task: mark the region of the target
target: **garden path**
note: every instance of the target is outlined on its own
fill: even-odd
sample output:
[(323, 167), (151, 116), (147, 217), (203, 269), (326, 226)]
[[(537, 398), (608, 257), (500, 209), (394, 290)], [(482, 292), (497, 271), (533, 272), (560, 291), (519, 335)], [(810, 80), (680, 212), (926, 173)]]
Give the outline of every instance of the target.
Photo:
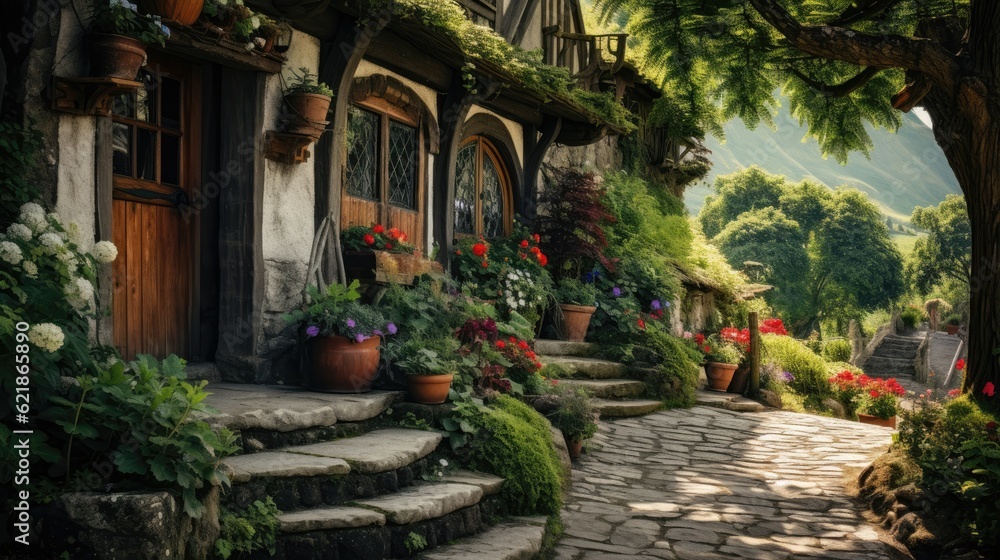
[(698, 406), (659, 412), (644, 417), (604, 421), (592, 449), (573, 469), (573, 485), (563, 512), (565, 532), (555, 551), (557, 560), (636, 559), (662, 558), (683, 560), (737, 558), (788, 560), (797, 559), (880, 560), (894, 557), (895, 549), (880, 541), (877, 531), (864, 520), (844, 485), (889, 446), (892, 430), (838, 419), (780, 411), (755, 414)]

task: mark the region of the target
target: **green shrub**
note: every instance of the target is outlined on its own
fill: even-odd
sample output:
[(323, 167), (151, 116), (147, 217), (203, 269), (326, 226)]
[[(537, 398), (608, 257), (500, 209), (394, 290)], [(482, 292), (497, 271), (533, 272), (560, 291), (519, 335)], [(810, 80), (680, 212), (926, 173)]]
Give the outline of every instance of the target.
[(27, 128), (6, 120), (0, 123), (0, 228), (6, 230), (7, 226), (17, 220), (19, 207), (23, 204), (38, 199), (40, 189), (31, 179), (31, 174), (35, 169), (38, 156), (43, 147), (42, 134), (33, 128), (33, 123), (29, 122)]
[(267, 550), (272, 557), (275, 553), (278, 524), (276, 516), (281, 513), (269, 495), (264, 502), (257, 500), (242, 512), (235, 512), (225, 508), (221, 511), (220, 520), (220, 535), (215, 544), (216, 555), (224, 560), (230, 558), (234, 551), (241, 554), (237, 557), (242, 557), (242, 553), (248, 553), (257, 550)]
[(560, 463), (551, 439), (550, 425), (546, 419), (529, 406), (509, 396), (501, 395), (488, 407), (478, 407), (478, 413), (468, 415), (465, 419), (473, 424), (477, 432), (472, 441), (472, 464), (506, 479), (502, 493), (512, 513), (523, 515), (532, 514), (555, 514), (560, 510), (562, 473)]
[(592, 438), (597, 431), (597, 422), (598, 414), (586, 392), (581, 389), (574, 391), (564, 391), (558, 398), (556, 410), (549, 414), (548, 417), (553, 425), (561, 431), (568, 441), (582, 441)]
[(770, 334), (765, 334), (761, 336), (762, 358), (763, 362), (772, 362), (781, 370), (793, 374), (794, 378), (790, 383), (791, 388), (801, 395), (815, 399), (819, 399), (829, 395), (830, 391), (826, 362), (800, 341), (788, 336), (782, 336)]
[(922, 322), (925, 318), (923, 311), (918, 308), (913, 306), (909, 306), (900, 313), (900, 318), (906, 328), (913, 329)]
[(695, 404), (695, 395), (698, 379), (698, 358), (691, 355), (696, 352), (680, 339), (658, 329), (648, 329), (641, 339), (642, 344), (652, 350), (660, 361), (656, 366), (657, 374), (649, 373), (644, 378), (649, 394), (662, 401), (667, 408), (691, 407)]
[(849, 362), (852, 352), (851, 343), (845, 339), (837, 339), (828, 341), (824, 344), (822, 352), (823, 358), (829, 362)]
[(862, 369), (845, 361), (831, 361), (826, 363), (827, 369), (827, 373), (832, 376), (843, 371), (849, 371), (854, 375), (861, 375), (865, 373)]

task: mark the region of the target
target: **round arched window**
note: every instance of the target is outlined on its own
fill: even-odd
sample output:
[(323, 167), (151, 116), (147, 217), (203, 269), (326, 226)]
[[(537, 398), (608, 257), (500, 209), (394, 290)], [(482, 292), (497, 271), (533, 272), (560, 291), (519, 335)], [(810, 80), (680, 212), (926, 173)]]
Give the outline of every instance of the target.
[(510, 214), (512, 203), (510, 179), (499, 153), (494, 145), (487, 139), (481, 136), (475, 136), (466, 140), (459, 150), (457, 159), (455, 201), (455, 221), (454, 230), (456, 236), (474, 235), (490, 238), (506, 235), (510, 233), (512, 219)]

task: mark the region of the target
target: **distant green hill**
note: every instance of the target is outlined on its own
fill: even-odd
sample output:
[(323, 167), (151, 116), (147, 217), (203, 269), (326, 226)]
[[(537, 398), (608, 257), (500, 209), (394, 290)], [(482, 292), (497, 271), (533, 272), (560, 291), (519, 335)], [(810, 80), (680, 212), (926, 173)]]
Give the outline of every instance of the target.
[(709, 157), (714, 164), (706, 182), (689, 188), (685, 195), (685, 201), (692, 214), (698, 214), (716, 176), (730, 173), (755, 164), (772, 173), (785, 175), (789, 180), (797, 181), (810, 176), (831, 187), (847, 185), (863, 191), (889, 216), (898, 221), (907, 222), (915, 206), (937, 205), (949, 194), (960, 192), (958, 184), (940, 149), (934, 140), (932, 131), (915, 114), (904, 114), (904, 124), (896, 134), (881, 130), (870, 130), (874, 144), (870, 160), (858, 153), (852, 153), (847, 166), (842, 166), (833, 159), (823, 159), (815, 140), (803, 141), (804, 129), (788, 116), (785, 107), (776, 119), (778, 129), (773, 132), (764, 125), (749, 131), (738, 118), (725, 125), (726, 138), (725, 145), (714, 138), (708, 138), (705, 145), (713, 152)]

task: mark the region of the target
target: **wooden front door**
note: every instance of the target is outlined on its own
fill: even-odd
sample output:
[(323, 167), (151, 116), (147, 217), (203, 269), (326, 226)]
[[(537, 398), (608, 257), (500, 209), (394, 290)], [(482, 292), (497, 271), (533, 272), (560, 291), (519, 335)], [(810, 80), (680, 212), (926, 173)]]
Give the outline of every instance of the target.
[(120, 251), (113, 265), (113, 343), (127, 360), (139, 352), (162, 358), (172, 353), (188, 358), (192, 333), (192, 290), (195, 268), (196, 212), (186, 206), (195, 180), (199, 176), (200, 70), (196, 65), (177, 59), (150, 55), (149, 63), (139, 74), (143, 84), (136, 93), (122, 96), (116, 103), (113, 114), (113, 241)]

